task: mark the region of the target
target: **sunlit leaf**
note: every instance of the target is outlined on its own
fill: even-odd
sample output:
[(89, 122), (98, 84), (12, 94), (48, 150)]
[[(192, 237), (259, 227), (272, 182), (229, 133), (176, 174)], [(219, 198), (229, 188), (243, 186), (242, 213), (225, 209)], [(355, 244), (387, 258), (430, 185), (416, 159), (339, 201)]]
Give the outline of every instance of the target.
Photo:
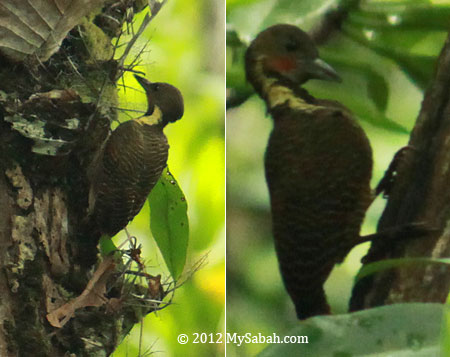
[(181, 274), (185, 265), (189, 235), (189, 230), (186, 199), (182, 191), (174, 177), (166, 168), (163, 172), (158, 182), (151, 192), (148, 198), (150, 206), (150, 225), (153, 236), (159, 248), (167, 266), (173, 278), (177, 279)]
[(101, 255), (104, 257), (109, 255), (111, 253), (118, 250), (114, 243), (108, 235), (103, 235), (100, 239), (99, 243)]
[(412, 303), (410, 304), (398, 304), (380, 307), (349, 314), (342, 315), (314, 317), (301, 323), (294, 329), (288, 332), (285, 336), (307, 336), (309, 343), (274, 343), (257, 356), (261, 357), (284, 356), (300, 356), (304, 357), (327, 356), (376, 356), (380, 357), (401, 356), (415, 357), (424, 356), (439, 356), (439, 336), (443, 312), (443, 305), (431, 303)]

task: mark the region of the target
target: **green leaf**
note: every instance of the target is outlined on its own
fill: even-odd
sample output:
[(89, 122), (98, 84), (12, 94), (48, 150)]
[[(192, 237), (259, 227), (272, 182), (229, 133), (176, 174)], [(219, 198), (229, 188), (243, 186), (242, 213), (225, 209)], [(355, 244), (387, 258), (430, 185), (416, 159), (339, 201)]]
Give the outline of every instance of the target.
[[(358, 43), (370, 49), (378, 54), (394, 61), (406, 75), (408, 75), (413, 82), (422, 89), (427, 88), (433, 73), (439, 50), (433, 46), (422, 46), (425, 53), (418, 53), (412, 52), (412, 48), (417, 48), (419, 45), (412, 45), (419, 41), (434, 44), (443, 44), (445, 39), (446, 33), (442, 32), (437, 32), (429, 33), (417, 30), (396, 32), (394, 26), (391, 30), (378, 31), (368, 30), (365, 28), (344, 24), (343, 27), (343, 33)], [(442, 42), (437, 40), (442, 38)]]
[(323, 356), (349, 357), (366, 356), (388, 357), (393, 356), (406, 356), (410, 357), (439, 356), (439, 339), (441, 324), (443, 317), (443, 305), (431, 303), (412, 303), (410, 304), (398, 304), (370, 309), (359, 312), (342, 315), (314, 317), (300, 323), (299, 326), (287, 333), (286, 336), (308, 336), (308, 344), (302, 343), (279, 343), (273, 344), (257, 356), (261, 357), (284, 356), (300, 356), (304, 357)]
[(118, 251), (117, 247), (115, 245), (112, 240), (110, 236), (106, 235), (102, 235), (99, 242), (100, 248), (100, 252), (103, 257), (105, 257), (107, 256), (112, 252)]
[(415, 29), (420, 29), (424, 31), (440, 30), (447, 31), (450, 24), (450, 8), (449, 4), (433, 4), (429, 1), (420, 1), (409, 0), (402, 2), (378, 2), (369, 3), (364, 6), (364, 11), (354, 11), (349, 17), (349, 21), (357, 23), (362, 26), (370, 26), (373, 28), (390, 28), (395, 27), (396, 30)]
[(154, 238), (161, 252), (167, 266), (173, 278), (178, 279), (182, 272), (186, 261), (187, 250), (189, 235), (189, 228), (187, 212), (187, 204), (186, 199), (182, 191), (174, 177), (166, 168), (163, 172), (158, 182), (152, 190), (148, 198), (150, 209), (150, 227)]
[(441, 335), (441, 347), (442, 351), (441, 355), (444, 356), (450, 356), (450, 294), (447, 298), (447, 299), (444, 311), (444, 315), (442, 320)]
[(437, 58), (433, 56), (418, 55), (404, 56), (392, 54), (391, 56), (401, 67), (405, 72), (412, 80), (417, 85), (422, 89), (426, 89), (432, 77)]
[(235, 31), (231, 30), (227, 30), (227, 62), (226, 75), (227, 97), (227, 109), (240, 105), (244, 102), (255, 92), (246, 79), (245, 70), (245, 60), (244, 62), (246, 46), (240, 39)]
[(414, 265), (421, 264), (445, 264), (450, 265), (450, 258), (437, 258), (419, 257), (414, 258), (408, 258), (388, 259), (375, 262), (363, 265), (355, 278), (356, 282), (369, 275), (382, 271), (390, 269), (397, 267), (409, 265), (414, 264)]
[[(247, 40), (254, 38), (257, 33), (270, 26), (279, 23), (287, 23), (299, 25), (303, 30), (308, 30), (319, 21), (326, 11), (339, 5), (340, 1), (336, 0), (318, 0), (314, 1), (308, 0), (261, 0), (259, 1), (242, 1), (238, 3), (235, 2), (231, 7), (227, 7), (227, 24), (231, 26), (238, 34), (240, 38)], [(341, 1), (347, 9), (355, 5), (358, 1), (350, 0)]]
[[(354, 55), (350, 54), (343, 54), (337, 53), (334, 51), (325, 50), (321, 51), (322, 57), (327, 63), (331, 63), (333, 67), (345, 70), (354, 75), (362, 76), (367, 84), (367, 94), (373, 102), (378, 110), (383, 113), (385, 112), (388, 104), (389, 88), (387, 81), (383, 75), (369, 65), (354, 58)], [(356, 93), (360, 93), (362, 88), (350, 88)], [(341, 73), (340, 69), (337, 73)]]
[(365, 72), (365, 74), (368, 80), (368, 94), (370, 98), (374, 101), (374, 103), (379, 110), (384, 113), (386, 110), (388, 102), (389, 88), (388, 84), (384, 77), (380, 75), (375, 71), (371, 70), (368, 66), (361, 70)]
[(368, 109), (368, 105), (359, 101), (358, 102), (354, 102), (349, 105), (350, 109), (361, 119), (377, 127), (385, 129), (394, 132), (402, 134), (409, 134), (409, 130), (402, 125), (389, 118), (385, 116), (381, 113), (373, 113)]
[[(353, 73), (347, 72), (352, 75), (351, 79), (338, 84), (327, 83), (326, 86), (319, 82), (315, 82), (307, 83), (306, 87), (315, 97), (322, 98), (332, 98), (337, 101), (346, 105), (355, 115), (355, 117), (367, 122), (374, 126), (394, 132), (404, 134), (409, 134), (409, 130), (402, 125), (389, 118), (378, 109), (386, 104), (381, 103), (385, 100), (380, 92), (380, 98), (377, 99), (378, 104), (374, 99), (369, 87), (366, 94), (372, 96), (372, 100), (368, 100), (365, 96), (363, 88), (368, 85), (367, 73), (357, 70)], [(340, 66), (337, 71), (345, 78), (348, 77), (340, 69), (346, 66)], [(384, 85), (381, 80), (378, 84), (378, 88), (382, 88)], [(325, 60), (334, 67), (334, 62)]]

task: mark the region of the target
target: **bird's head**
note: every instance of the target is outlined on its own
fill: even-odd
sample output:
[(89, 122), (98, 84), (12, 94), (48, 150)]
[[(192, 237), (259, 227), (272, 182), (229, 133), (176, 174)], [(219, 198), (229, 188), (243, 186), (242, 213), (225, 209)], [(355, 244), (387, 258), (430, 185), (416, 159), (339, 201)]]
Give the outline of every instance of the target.
[(268, 28), (260, 33), (252, 42), (247, 50), (245, 59), (247, 79), (255, 87), (257, 91), (261, 91), (265, 80), (273, 78), (273, 79), (291, 83), (291, 85), (300, 85), (310, 79), (318, 79), (334, 81), (342, 81), (334, 69), (325, 62), (319, 58), (319, 53), (315, 45), (307, 33), (292, 25), (280, 24)]
[(145, 115), (147, 116), (152, 115), (156, 107), (158, 107), (162, 114), (162, 123), (165, 125), (170, 122), (175, 122), (183, 116), (184, 110), (184, 104), (181, 92), (175, 87), (167, 83), (157, 82), (151, 82), (144, 78), (137, 75), (135, 77), (139, 83), (144, 89), (146, 93), (148, 102), (148, 109)]

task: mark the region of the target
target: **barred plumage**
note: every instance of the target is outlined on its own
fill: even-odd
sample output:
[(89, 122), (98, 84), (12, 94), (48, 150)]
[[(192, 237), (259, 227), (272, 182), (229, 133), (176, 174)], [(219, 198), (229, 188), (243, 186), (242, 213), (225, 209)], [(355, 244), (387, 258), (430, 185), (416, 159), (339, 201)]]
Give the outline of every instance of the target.
[(169, 145), (163, 131), (166, 124), (178, 120), (183, 114), (184, 108), (181, 93), (174, 87), (165, 83), (152, 83), (141, 77), (135, 76), (146, 91), (149, 105), (148, 111), (143, 117), (122, 123), (112, 132), (96, 165), (93, 177), (90, 197), (92, 210), (91, 214), (96, 223), (97, 229), (103, 234), (113, 236), (121, 230), (138, 214), (145, 202), (148, 195), (158, 180), (167, 163)]
[(132, 120), (122, 124), (113, 132), (106, 145), (103, 158), (101, 162), (102, 167), (99, 176), (94, 184), (96, 188), (96, 199), (94, 215), (102, 233), (113, 236), (127, 225), (141, 209), (144, 204), (149, 193), (158, 180), (167, 163), (169, 145), (161, 127), (148, 125), (144, 126)]

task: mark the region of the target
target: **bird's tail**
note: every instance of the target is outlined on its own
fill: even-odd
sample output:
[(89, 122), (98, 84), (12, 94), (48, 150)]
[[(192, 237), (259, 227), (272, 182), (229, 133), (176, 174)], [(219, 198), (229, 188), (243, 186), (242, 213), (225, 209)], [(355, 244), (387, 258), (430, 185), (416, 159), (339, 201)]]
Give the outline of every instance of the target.
[(323, 286), (333, 267), (333, 263), (320, 264), (323, 262), (312, 259), (299, 259), (290, 253), (295, 252), (293, 248), (288, 255), (281, 256), (281, 250), (277, 250), (280, 265), (280, 269), (284, 284), (287, 291), (296, 308), (297, 318), (304, 319), (318, 315), (330, 314), (330, 308), (327, 302), (326, 295)]
[(291, 293), (291, 297), (294, 303), (298, 319), (306, 319), (313, 316), (320, 315), (325, 315), (330, 314), (330, 308), (327, 302), (326, 298), (325, 293), (321, 285), (319, 288), (313, 291), (310, 290), (309, 292), (303, 291), (301, 295), (297, 294), (293, 295)]
[(96, 263), (97, 259), (98, 250), (97, 245), (101, 236), (97, 229), (94, 221), (91, 217), (87, 217), (80, 225), (77, 232), (76, 257), (77, 262), (82, 266), (89, 267)]

